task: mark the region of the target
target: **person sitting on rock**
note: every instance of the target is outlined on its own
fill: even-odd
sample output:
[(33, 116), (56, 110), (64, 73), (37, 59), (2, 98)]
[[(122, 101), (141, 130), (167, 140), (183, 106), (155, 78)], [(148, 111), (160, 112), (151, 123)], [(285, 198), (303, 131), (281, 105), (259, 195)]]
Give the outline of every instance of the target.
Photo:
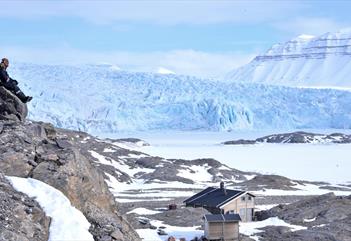
[(0, 81), (1, 79), (0, 86), (6, 87), (5, 88), (14, 94), (24, 103), (26, 103), (32, 100), (32, 98), (31, 96), (27, 96), (22, 92), (18, 86), (18, 82), (15, 80), (9, 77), (9, 76), (6, 70), (7, 69), (9, 65), (9, 61), (7, 58), (3, 58), (0, 64)]

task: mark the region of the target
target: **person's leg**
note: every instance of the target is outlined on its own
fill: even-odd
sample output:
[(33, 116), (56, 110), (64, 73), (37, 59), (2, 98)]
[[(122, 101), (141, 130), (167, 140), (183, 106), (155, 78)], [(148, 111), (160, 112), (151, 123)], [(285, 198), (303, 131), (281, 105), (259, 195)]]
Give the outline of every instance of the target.
[(3, 82), (3, 85), (5, 88), (13, 93), (17, 92), (16, 91), (16, 85), (14, 85), (9, 82), (5, 82), (4, 84)]
[(18, 89), (15, 93), (15, 94), (22, 102), (26, 103), (27, 101), (27, 97), (18, 87)]
[(6, 89), (10, 90), (13, 94), (14, 94), (24, 103), (29, 102), (32, 98), (33, 97), (26, 96), (20, 89), (17, 85), (10, 83), (5, 85), (4, 85)]

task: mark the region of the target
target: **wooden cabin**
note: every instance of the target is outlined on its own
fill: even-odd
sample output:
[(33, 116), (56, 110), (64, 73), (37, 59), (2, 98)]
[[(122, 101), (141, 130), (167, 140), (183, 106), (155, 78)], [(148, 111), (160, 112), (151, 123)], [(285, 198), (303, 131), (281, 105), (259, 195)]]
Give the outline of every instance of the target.
[(204, 236), (209, 240), (217, 240), (234, 241), (238, 241), (239, 239), (239, 221), (241, 221), (240, 216), (237, 214), (208, 214), (203, 217), (205, 223), (204, 224)]
[(222, 181), (219, 188), (209, 187), (189, 198), (184, 201), (185, 205), (189, 207), (200, 207), (204, 208), (213, 214), (239, 214), (242, 221), (244, 222), (248, 222), (252, 221), (254, 216), (255, 200), (255, 196), (249, 192), (237, 190), (226, 189)]

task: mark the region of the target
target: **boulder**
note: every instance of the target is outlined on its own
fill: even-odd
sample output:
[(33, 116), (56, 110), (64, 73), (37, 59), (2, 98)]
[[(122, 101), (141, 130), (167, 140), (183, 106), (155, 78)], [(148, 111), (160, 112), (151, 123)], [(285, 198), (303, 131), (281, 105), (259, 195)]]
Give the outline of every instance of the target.
[(0, 86), (0, 120), (1, 120), (24, 121), (28, 113), (27, 105), (22, 102), (22, 101), (9, 91), (4, 88), (4, 87)]

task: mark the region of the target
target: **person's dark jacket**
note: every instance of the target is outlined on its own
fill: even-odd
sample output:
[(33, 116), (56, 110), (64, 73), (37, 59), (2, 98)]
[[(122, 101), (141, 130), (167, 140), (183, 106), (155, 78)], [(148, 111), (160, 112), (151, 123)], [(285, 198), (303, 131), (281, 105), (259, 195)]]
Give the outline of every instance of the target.
[(6, 70), (5, 69), (0, 67), (0, 78), (1, 82), (0, 86), (4, 86), (6, 88), (10, 90), (14, 90), (17, 87), (18, 83), (17, 81), (9, 77), (9, 76)]

